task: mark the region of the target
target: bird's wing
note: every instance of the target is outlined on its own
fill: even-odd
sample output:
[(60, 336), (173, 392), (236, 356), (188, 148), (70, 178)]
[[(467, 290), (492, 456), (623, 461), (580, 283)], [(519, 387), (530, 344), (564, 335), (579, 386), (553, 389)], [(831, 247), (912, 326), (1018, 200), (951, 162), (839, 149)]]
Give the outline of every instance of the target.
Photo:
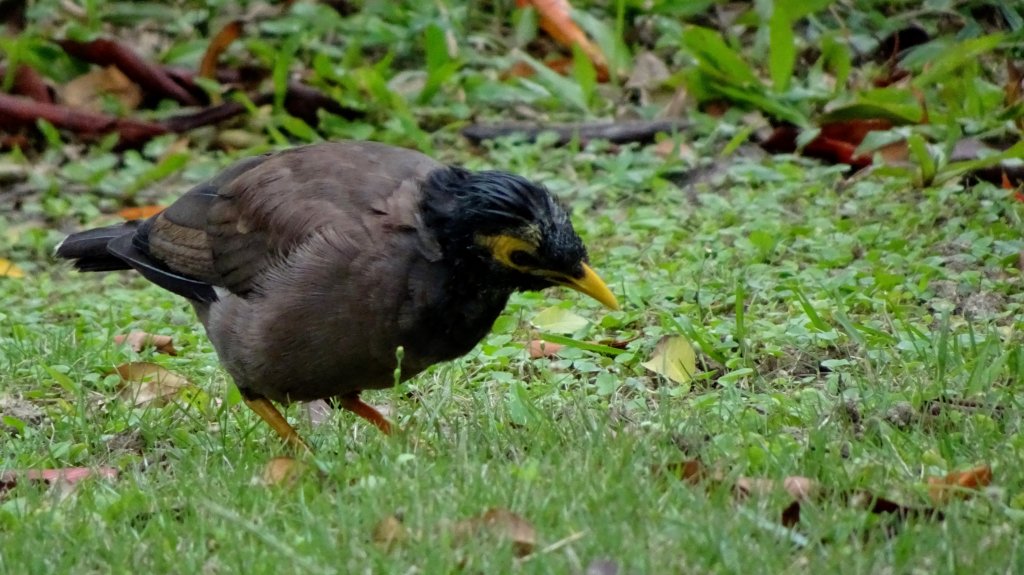
[[(391, 226), (418, 230), (419, 181), (440, 164), (418, 152), (367, 142), (339, 142), (314, 145), (240, 161), (209, 182), (193, 189), (163, 212), (145, 222), (119, 256), (135, 259), (133, 266), (154, 283), (188, 298), (209, 301), (215, 285), (244, 297), (259, 287), (261, 279), (273, 271), (289, 254), (325, 230), (352, 249), (364, 249)], [(419, 243), (427, 258), (440, 256), (427, 235)]]

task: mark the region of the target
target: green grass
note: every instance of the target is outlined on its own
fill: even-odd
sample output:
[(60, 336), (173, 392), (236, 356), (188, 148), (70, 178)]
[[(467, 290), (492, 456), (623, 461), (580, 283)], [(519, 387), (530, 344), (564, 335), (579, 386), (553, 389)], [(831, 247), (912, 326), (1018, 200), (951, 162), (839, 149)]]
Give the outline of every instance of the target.
[[(935, 80), (859, 101), (885, 72), (853, 57), (908, 20), (901, 3), (868, 0), (834, 4), (786, 30), (765, 28), (768, 2), (739, 17), (726, 33), (694, 32), (688, 24), (715, 26), (715, 18), (681, 12), (680, 3), (593, 2), (575, 1), (589, 15), (587, 31), (606, 46), (629, 40), (629, 56), (652, 48), (674, 77), (638, 95), (588, 81), (586, 66), (567, 76), (500, 79), (519, 53), (554, 50), (502, 2), (492, 12), (469, 2), (371, 2), (345, 17), (319, 2), (298, 2), (283, 14), (258, 16), (221, 60), (221, 67), (263, 66), (280, 92), (289, 72), (367, 115), (353, 122), (325, 114), (316, 130), (270, 107), (225, 125), (191, 132), (183, 162), (173, 135), (118, 154), (109, 138), (90, 147), (44, 125), (45, 149), (0, 156), (0, 255), (26, 270), (24, 279), (0, 279), (0, 471), (76, 467), (117, 468), (117, 480), (86, 480), (73, 489), (27, 481), (0, 488), (0, 573), (290, 573), (582, 573), (602, 559), (629, 573), (1023, 573), (1024, 453), (1021, 412), (1024, 209), (1008, 190), (959, 180), (921, 186), (950, 174), (943, 153), (963, 134), (1016, 141), (1020, 103), (1004, 102), (1005, 62), (1019, 46), (1019, 34), (985, 39), (986, 50), (964, 51), (985, 34), (1019, 25), (1015, 10), (988, 0), (914, 14), (938, 43), (904, 62), (912, 76)], [(167, 203), (239, 156), (319, 138), (368, 138), (417, 147), (447, 162), (513, 171), (543, 182), (570, 205), (595, 267), (617, 294), (623, 310), (612, 313), (568, 290), (516, 295), (485, 341), (465, 358), (437, 367), (396, 389), (366, 394), (404, 430), (390, 439), (347, 412), (313, 428), (295, 406), (287, 412), (317, 453), (295, 484), (266, 486), (259, 481), (269, 460), (286, 453), (274, 433), (244, 406), (186, 303), (131, 274), (82, 275), (52, 261), (52, 249), (67, 232), (116, 221), (121, 206)], [(86, 68), (55, 50), (49, 38), (110, 31), (134, 46), (141, 30), (163, 30), (156, 60), (195, 69), (212, 33), (247, 9), (234, 2), (83, 2), (84, 17), (71, 18), (57, 0), (38, 0), (29, 8), (27, 31), (0, 43), (4, 61), (44, 62), (49, 81), (62, 86)], [(914, 141), (912, 162), (850, 177), (843, 168), (740, 146), (760, 125), (738, 105), (817, 116), (826, 107), (853, 100), (872, 113), (928, 109), (929, 123), (897, 128)], [(685, 109), (692, 128), (681, 137), (700, 159), (700, 169), (635, 146), (551, 147), (507, 141), (472, 150), (456, 131), (477, 118), (575, 120), (619, 115), (653, 118), (682, 83), (696, 101), (733, 99), (723, 118)], [(945, 520), (874, 516), (848, 497), (862, 491), (920, 508), (931, 507), (926, 478), (981, 465), (993, 467), (993, 486), (940, 506)], [(523, 346), (536, 335), (529, 321), (551, 305), (569, 308), (590, 322), (571, 339), (630, 341), (622, 354), (566, 347), (557, 358), (530, 360)], [(157, 362), (195, 384), (164, 407), (137, 408), (119, 398), (114, 366), (140, 360)], [(512, 542), (483, 535), (460, 540), (453, 525), (492, 508), (509, 508), (536, 527), (535, 555), (517, 559)], [(805, 476), (821, 485), (821, 497), (802, 504), (799, 524), (785, 530), (778, 520), (791, 499), (781, 492), (738, 500), (732, 489), (740, 478), (782, 479)], [(686, 385), (662, 379), (642, 367), (661, 337), (682, 334), (698, 349), (698, 374)], [(133, 329), (174, 336), (178, 357), (129, 352), (112, 339)], [(722, 75), (692, 61), (704, 49), (742, 61), (756, 81), (721, 87)], [(671, 465), (699, 457), (717, 478), (695, 487), (672, 476)], [(389, 547), (373, 541), (378, 522), (399, 515), (409, 535)], [(167, 103), (137, 115), (160, 118), (182, 111)], [(232, 153), (217, 151), (228, 140), (250, 148)], [(798, 57), (795, 76), (782, 83), (790, 61)], [(831, 42), (829, 63), (816, 59)]]
[[(268, 487), (255, 483), (268, 459), (283, 452), (274, 434), (241, 404), (185, 303), (128, 274), (77, 275), (43, 256), (60, 234), (54, 231), (12, 245), (28, 277), (0, 281), (3, 395), (24, 398), (44, 409), (45, 418), (1, 439), (4, 469), (110, 465), (122, 471), (117, 481), (88, 481), (69, 493), (25, 482), (1, 496), (4, 572), (276, 572), (581, 572), (591, 561), (608, 557), (628, 572), (960, 572), (1013, 572), (1024, 566), (1019, 552), (1024, 480), (1017, 387), (1024, 369), (1020, 349), (1020, 206), (991, 185), (915, 189), (903, 181), (868, 177), (844, 183), (839, 170), (785, 158), (755, 163), (739, 161), (713, 181), (681, 190), (659, 177), (660, 161), (640, 150), (610, 155), (499, 145), (482, 158), (448, 151), (471, 166), (507, 166), (544, 181), (575, 208), (575, 221), (591, 248), (593, 263), (620, 296), (623, 311), (609, 313), (565, 290), (517, 296), (486, 341), (464, 359), (434, 369), (399, 389), (371, 394), (369, 400), (387, 406), (405, 433), (389, 439), (344, 412), (316, 429), (299, 424), (315, 447), (317, 472), (307, 472), (295, 486)], [(174, 335), (179, 357), (141, 355), (186, 376), (198, 386), (164, 408), (137, 409), (116, 398), (116, 382), (103, 373), (138, 356), (110, 341), (131, 328)], [(860, 488), (914, 505), (927, 505), (925, 477), (980, 464), (994, 466), (994, 489), (944, 506), (945, 522), (911, 519), (890, 539), (880, 518), (845, 503), (842, 494)], [(572, 349), (556, 360), (529, 360), (523, 350), (533, 314), (563, 300), (592, 322), (576, 339), (636, 338), (615, 358)], [(538, 549), (581, 532), (576, 541), (518, 564), (510, 543), (483, 537), (454, 542), (450, 524), (492, 507), (508, 508), (528, 519), (538, 531)], [(804, 508), (797, 533), (807, 538), (805, 546), (775, 528), (785, 495), (736, 502), (727, 485), (740, 476), (779, 478), (808, 475), (830, 493)], [(661, 335), (683, 333), (702, 346), (705, 371), (687, 388), (655, 377), (640, 367)], [(674, 479), (661, 469), (693, 456), (722, 471), (728, 480), (703, 490)], [(389, 550), (371, 541), (376, 522), (398, 512), (411, 535)], [(945, 396), (977, 401), (972, 409), (931, 403)]]

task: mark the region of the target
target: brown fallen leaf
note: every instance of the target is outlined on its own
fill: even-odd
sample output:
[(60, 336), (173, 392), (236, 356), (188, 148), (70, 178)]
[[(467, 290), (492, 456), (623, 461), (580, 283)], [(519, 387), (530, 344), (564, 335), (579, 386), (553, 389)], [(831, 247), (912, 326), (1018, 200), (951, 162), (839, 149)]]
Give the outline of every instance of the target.
[(654, 154), (664, 159), (678, 159), (686, 161), (691, 161), (696, 160), (696, 155), (690, 146), (682, 142), (678, 142), (670, 138), (666, 138), (653, 147)]
[(654, 472), (662, 471), (666, 472), (675, 478), (690, 484), (697, 484), (708, 478), (708, 471), (701, 461), (697, 459), (693, 459), (684, 461), (670, 463), (660, 469), (654, 468)]
[(260, 477), (256, 482), (259, 484), (267, 486), (289, 486), (294, 485), (307, 468), (307, 465), (291, 457), (275, 457), (268, 462), (264, 468)]
[(516, 556), (523, 557), (531, 553), (536, 545), (536, 534), (535, 529), (531, 523), (522, 517), (506, 509), (500, 508), (491, 508), (480, 516), (460, 521), (451, 527), (454, 542), (463, 542), (472, 537), (477, 537), (481, 535), (488, 535), (504, 541), (511, 542)]
[(164, 211), (164, 206), (148, 205), (146, 206), (130, 207), (124, 208), (118, 211), (118, 215), (127, 220), (146, 219)]
[(79, 467), (66, 468), (34, 470), (14, 470), (3, 472), (0, 476), (0, 494), (14, 487), (20, 482), (26, 481), (35, 482), (43, 482), (49, 485), (59, 484), (74, 485), (89, 477), (98, 477), (112, 480), (117, 478), (119, 473), (117, 469), (106, 467), (95, 468)]
[(217, 64), (220, 55), (237, 39), (242, 35), (244, 23), (240, 20), (233, 20), (218, 31), (210, 42), (202, 58), (199, 70), (199, 76), (211, 79), (216, 78)]
[(594, 44), (572, 19), (572, 7), (569, 0), (517, 0), (516, 5), (520, 8), (531, 6), (535, 8), (539, 17), (539, 26), (557, 42), (567, 47), (577, 45), (593, 64), (599, 81), (608, 81), (609, 73), (607, 59), (600, 49)]
[(172, 337), (167, 335), (151, 334), (138, 330), (134, 330), (126, 335), (116, 335), (114, 338), (115, 343), (122, 344), (127, 344), (134, 352), (140, 352), (147, 348), (153, 347), (157, 352), (173, 356), (177, 356), (177, 352), (174, 346)]
[(386, 550), (389, 550), (406, 539), (408, 536), (408, 531), (400, 518), (395, 515), (389, 515), (378, 522), (375, 526), (372, 533), (372, 541)]
[(563, 345), (549, 342), (539, 339), (529, 340), (527, 347), (530, 359), (536, 359), (556, 356), (560, 350), (564, 347)]
[(25, 274), (22, 269), (21, 269), (12, 262), (4, 258), (0, 258), (0, 277), (19, 278), (23, 278)]
[(111, 97), (117, 101), (122, 112), (134, 110), (138, 107), (142, 100), (142, 94), (141, 89), (116, 67), (111, 66), (97, 68), (73, 79), (64, 86), (60, 91), (64, 103), (70, 107), (95, 112), (105, 112), (104, 98)]
[(992, 480), (992, 471), (990, 466), (984, 465), (964, 471), (954, 471), (943, 477), (929, 477), (927, 481), (929, 488), (929, 495), (933, 503), (940, 505), (946, 503), (955, 496), (966, 497), (970, 496), (972, 491), (977, 491), (991, 484)]
[(182, 376), (170, 371), (159, 365), (148, 362), (130, 362), (117, 367), (114, 371), (122, 378), (124, 384), (118, 393), (119, 397), (137, 407), (148, 406), (159, 407), (165, 405), (184, 388), (191, 386), (190, 382)]

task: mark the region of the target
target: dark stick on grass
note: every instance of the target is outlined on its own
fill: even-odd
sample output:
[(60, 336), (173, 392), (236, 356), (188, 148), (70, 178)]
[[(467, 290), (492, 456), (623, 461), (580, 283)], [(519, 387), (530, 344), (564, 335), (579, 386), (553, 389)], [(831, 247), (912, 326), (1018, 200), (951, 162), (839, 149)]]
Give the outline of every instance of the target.
[(161, 66), (149, 63), (129, 47), (116, 41), (102, 38), (87, 42), (80, 42), (72, 40), (63, 40), (58, 43), (69, 55), (91, 63), (103, 66), (115, 66), (130, 79), (141, 87), (147, 95), (172, 99), (183, 105), (194, 106), (200, 103), (190, 92), (176, 82)]
[(555, 146), (564, 146), (577, 138), (584, 143), (593, 140), (606, 140), (614, 144), (634, 143), (652, 143), (657, 134), (678, 132), (687, 128), (688, 122), (681, 120), (655, 120), (653, 121), (607, 122), (568, 124), (477, 124), (471, 125), (462, 130), (462, 135), (475, 144), (488, 140), (510, 136), (518, 136), (528, 142), (535, 142), (541, 134), (550, 133), (556, 134)]
[(116, 131), (121, 139), (122, 146), (128, 147), (141, 144), (154, 137), (168, 132), (168, 128), (156, 123), (126, 118), (118, 118), (104, 114), (83, 111), (56, 104), (35, 101), (28, 98), (8, 95), (0, 93), (0, 128), (10, 129), (34, 125), (37, 120), (45, 120), (59, 128), (69, 130), (86, 137), (96, 137)]
[[(32, 68), (24, 65), (19, 65), (15, 70), (10, 92), (15, 95), (24, 96), (38, 102), (52, 103), (53, 101), (51, 93), (42, 76)], [(0, 66), (0, 79), (6, 78), (8, 70), (5, 66)]]

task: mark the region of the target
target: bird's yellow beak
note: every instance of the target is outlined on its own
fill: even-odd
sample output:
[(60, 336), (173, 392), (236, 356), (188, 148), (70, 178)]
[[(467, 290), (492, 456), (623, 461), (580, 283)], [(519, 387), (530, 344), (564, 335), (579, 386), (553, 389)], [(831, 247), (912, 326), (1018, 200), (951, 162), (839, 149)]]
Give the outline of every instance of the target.
[(591, 267), (584, 263), (582, 265), (584, 272), (583, 278), (576, 278), (569, 276), (564, 276), (560, 278), (563, 285), (580, 292), (593, 298), (607, 307), (613, 310), (619, 310), (619, 305), (615, 296), (603, 281)]

